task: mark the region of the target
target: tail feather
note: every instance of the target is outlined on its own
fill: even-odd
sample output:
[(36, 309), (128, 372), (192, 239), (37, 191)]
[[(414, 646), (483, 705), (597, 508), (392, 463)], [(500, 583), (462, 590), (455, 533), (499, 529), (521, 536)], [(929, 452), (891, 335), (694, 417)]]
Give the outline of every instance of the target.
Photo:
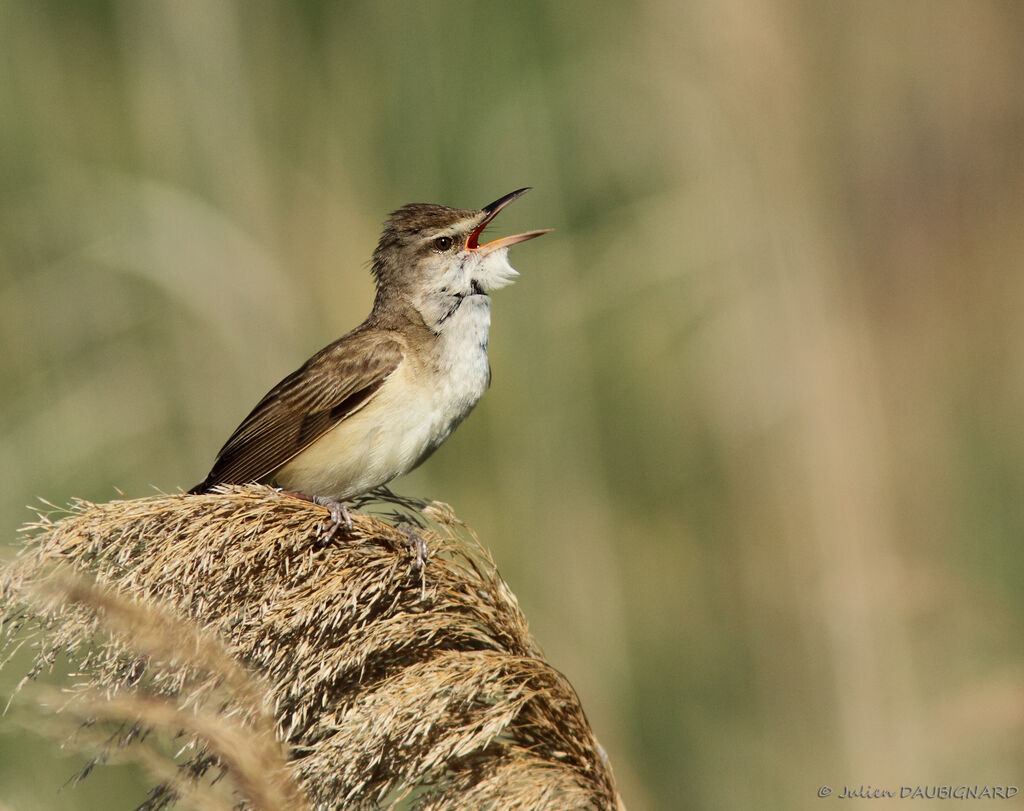
[(196, 485), (188, 491), (188, 494), (201, 494), (209, 492), (216, 483), (211, 481), (208, 476), (204, 481)]

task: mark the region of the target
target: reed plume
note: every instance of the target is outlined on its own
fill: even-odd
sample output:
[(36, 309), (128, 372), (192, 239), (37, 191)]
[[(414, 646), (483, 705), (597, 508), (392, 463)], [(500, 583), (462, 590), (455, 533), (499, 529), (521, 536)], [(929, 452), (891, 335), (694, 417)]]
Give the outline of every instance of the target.
[(326, 510), (255, 484), (198, 496), (167, 495), (97, 504), (77, 500), (65, 514), (47, 513), (26, 528), (27, 545), (0, 577), (6, 648), (35, 630), (35, 663), (26, 680), (42, 675), (66, 651), (83, 675), (67, 703), (75, 717), (126, 724), (114, 745), (131, 752), (150, 729), (184, 735), (188, 743), (174, 773), (164, 773), (143, 808), (154, 811), (181, 799), (195, 803), (216, 776), (227, 775), (233, 802), (252, 808), (468, 808), (621, 808), (609, 764), (567, 679), (544, 660), (513, 595), (470, 530), (444, 504), (396, 498), (386, 491), (356, 502), (351, 528), (325, 543)]

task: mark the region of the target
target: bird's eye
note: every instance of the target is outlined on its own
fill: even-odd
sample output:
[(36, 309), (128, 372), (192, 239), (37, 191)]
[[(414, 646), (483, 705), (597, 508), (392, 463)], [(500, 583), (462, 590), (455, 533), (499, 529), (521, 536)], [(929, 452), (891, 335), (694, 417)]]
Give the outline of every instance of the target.
[(450, 249), (453, 243), (452, 237), (447, 236), (439, 236), (433, 242), (433, 246), (436, 251), (446, 251)]

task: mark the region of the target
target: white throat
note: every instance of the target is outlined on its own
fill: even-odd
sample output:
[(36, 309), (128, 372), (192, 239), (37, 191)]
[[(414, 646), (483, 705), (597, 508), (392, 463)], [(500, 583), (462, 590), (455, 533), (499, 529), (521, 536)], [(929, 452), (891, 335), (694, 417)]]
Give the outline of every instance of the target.
[[(455, 328), (460, 331), (467, 329), (476, 335), (483, 329), (482, 339), (485, 346), (489, 321), (489, 307), (485, 293), (510, 285), (518, 274), (508, 262), (506, 248), (484, 253), (468, 251), (434, 267), (428, 282), (412, 302), (427, 326), (438, 336)], [(480, 310), (486, 315), (481, 321)], [(474, 306), (462, 312), (470, 303)], [(451, 323), (456, 314), (460, 317)]]

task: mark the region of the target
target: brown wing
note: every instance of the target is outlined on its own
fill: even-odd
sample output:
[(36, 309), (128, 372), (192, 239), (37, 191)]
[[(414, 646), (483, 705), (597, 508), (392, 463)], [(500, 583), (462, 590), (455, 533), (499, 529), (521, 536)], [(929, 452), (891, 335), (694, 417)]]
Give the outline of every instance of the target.
[(208, 477), (190, 492), (205, 492), (216, 484), (229, 483), (240, 484), (265, 479), (326, 432), (366, 404), (405, 358), (402, 345), (392, 338), (382, 338), (380, 332), (362, 332), (357, 330), (322, 350), (271, 390), (239, 426), (221, 449)]

